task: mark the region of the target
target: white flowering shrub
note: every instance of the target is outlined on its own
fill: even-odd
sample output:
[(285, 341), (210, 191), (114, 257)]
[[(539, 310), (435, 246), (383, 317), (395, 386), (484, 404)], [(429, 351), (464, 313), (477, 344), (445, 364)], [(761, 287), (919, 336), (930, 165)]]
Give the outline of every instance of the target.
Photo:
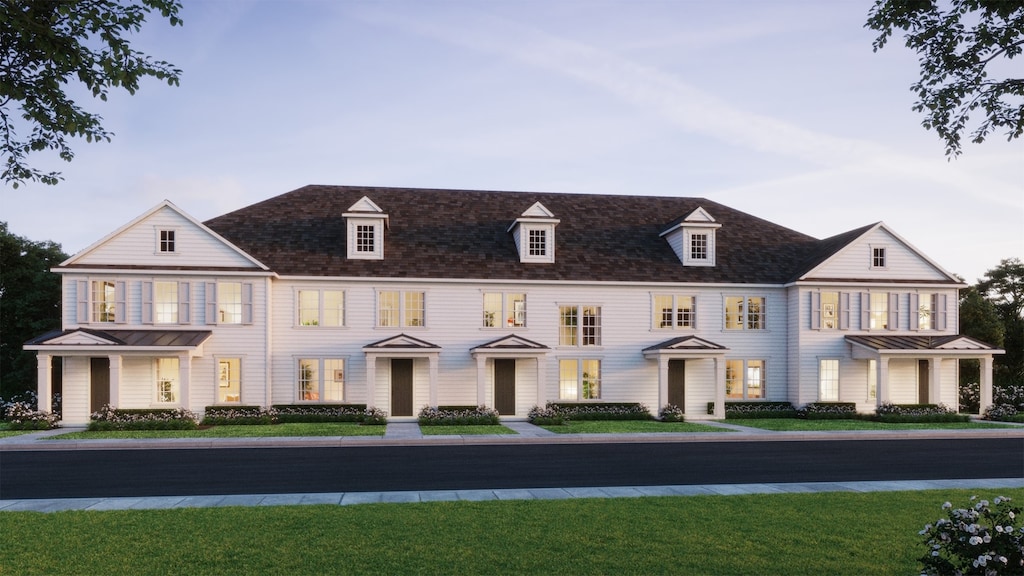
[(684, 414), (683, 409), (676, 405), (672, 404), (664, 405), (659, 412), (659, 419), (664, 422), (680, 422), (684, 421)]
[(927, 554), (919, 559), (923, 567), (921, 575), (964, 575), (995, 576), (1024, 574), (1024, 536), (1020, 522), (1021, 508), (1010, 505), (1010, 498), (997, 497), (991, 502), (971, 497), (972, 506), (965, 508), (954, 508), (948, 501), (941, 506), (947, 515), (932, 524), (928, 524), (919, 532), (928, 548)]
[(549, 404), (542, 408), (536, 405), (532, 407), (528, 414), (528, 419), (530, 423), (541, 426), (548, 425), (563, 425), (567, 423), (568, 419)]
[(774, 418), (793, 418), (797, 416), (797, 411), (790, 402), (746, 401), (725, 402), (726, 419)]
[(641, 403), (624, 402), (620, 403), (614, 402), (547, 402), (546, 409), (552, 410), (567, 420), (652, 420), (653, 416), (647, 406)]
[(856, 404), (851, 402), (816, 402), (807, 404), (798, 413), (799, 417), (807, 419), (855, 419), (858, 415), (856, 408)]
[(273, 405), (275, 422), (282, 423), (346, 422), (362, 422), (368, 407), (364, 404), (295, 404), (293, 405)]
[(969, 415), (959, 414), (951, 408), (941, 403), (937, 404), (894, 404), (885, 402), (876, 407), (876, 419), (883, 422), (903, 423), (924, 422), (960, 422), (969, 420)]
[(269, 425), (275, 423), (276, 413), (275, 408), (265, 409), (259, 406), (206, 406), (203, 420), (199, 423), (204, 426), (239, 425)]
[(961, 383), (958, 389), (958, 401), (961, 412), (975, 414), (980, 410), (980, 384), (976, 382)]
[(364, 410), (360, 424), (365, 425), (387, 425), (387, 412), (375, 407), (369, 407)]
[(198, 428), (198, 418), (196, 414), (183, 408), (151, 409), (117, 409), (107, 404), (98, 411), (91, 414), (91, 419), (87, 429), (91, 431), (151, 430), (188, 430)]
[(10, 402), (5, 405), (5, 416), (9, 428), (13, 430), (45, 430), (58, 427), (60, 418), (59, 414), (48, 412), (35, 410), (35, 407), (26, 402)]
[(996, 386), (993, 391), (993, 404), (985, 409), (982, 418), (987, 420), (1024, 422), (1024, 385)]
[(467, 406), (442, 406), (436, 407), (424, 406), (418, 416), (418, 424), (428, 426), (450, 426), (473, 425), (499, 425), (499, 413), (494, 409), (482, 405), (477, 407)]

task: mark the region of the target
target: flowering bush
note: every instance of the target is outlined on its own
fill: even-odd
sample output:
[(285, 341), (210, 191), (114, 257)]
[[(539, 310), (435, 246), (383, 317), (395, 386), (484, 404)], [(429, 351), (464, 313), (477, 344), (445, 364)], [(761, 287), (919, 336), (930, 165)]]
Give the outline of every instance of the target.
[(882, 403), (876, 407), (876, 419), (883, 422), (907, 423), (912, 422), (954, 422), (969, 421), (969, 416), (965, 414), (958, 414), (952, 409), (943, 404), (902, 404)]
[(731, 419), (754, 418), (792, 418), (797, 416), (797, 412), (790, 402), (769, 402), (752, 401), (748, 402), (726, 402), (726, 418)]
[(982, 418), (988, 420), (1024, 422), (1024, 385), (996, 386), (993, 391), (993, 404), (985, 409)]
[(958, 389), (958, 400), (961, 413), (968, 413), (972, 414), (977, 413), (980, 409), (980, 384), (977, 382), (961, 383)]
[(597, 403), (547, 402), (546, 408), (553, 410), (567, 420), (652, 420), (653, 416), (650, 411), (643, 403), (623, 403), (605, 402)]
[(369, 407), (364, 410), (362, 419), (360, 424), (365, 425), (387, 425), (387, 412), (375, 407)]
[(659, 419), (664, 422), (682, 422), (684, 419), (684, 412), (681, 408), (673, 404), (664, 405), (659, 412)]
[(563, 425), (567, 423), (568, 419), (549, 404), (543, 408), (536, 406), (532, 407), (528, 414), (528, 419), (530, 423), (537, 425)]
[(941, 518), (934, 524), (927, 524), (920, 533), (929, 549), (928, 553), (919, 559), (923, 566), (922, 575), (943, 575), (950, 574), (995, 576), (999, 575), (1024, 574), (1024, 532), (1019, 524), (1020, 508), (1009, 505), (1010, 498), (996, 496), (991, 504), (986, 500), (979, 500), (970, 508), (954, 509), (948, 501), (941, 506), (948, 517)]
[(855, 403), (847, 402), (817, 402), (815, 403), (808, 403), (802, 410), (798, 411), (798, 416), (802, 418), (811, 419), (854, 419), (858, 416)]
[(198, 419), (196, 414), (183, 408), (153, 409), (116, 409), (107, 404), (98, 411), (91, 414), (91, 420), (87, 429), (91, 431), (134, 430), (185, 430), (198, 428)]
[(424, 406), (419, 413), (418, 420), (419, 425), (434, 426), (475, 425), (497, 425), (499, 421), (499, 413), (494, 409), (482, 405), (475, 407), (451, 406), (442, 406), (436, 407)]
[(11, 402), (6, 404), (5, 412), (7, 421), (10, 429), (15, 430), (45, 430), (58, 427), (60, 416), (54, 413), (42, 411), (37, 411), (33, 406), (26, 402)]
[(266, 425), (273, 424), (276, 416), (275, 408), (265, 409), (259, 406), (207, 406), (202, 420), (200, 424), (206, 426), (231, 425)]
[[(38, 396), (36, 390), (31, 390), (13, 396), (7, 401), (0, 397), (0, 420), (7, 420), (9, 411), (17, 405), (26, 405), (32, 411), (38, 411)], [(51, 412), (60, 420), (62, 399), (61, 394), (57, 393), (53, 395), (51, 406)], [(23, 407), (18, 410), (24, 410)]]
[(276, 422), (301, 422), (305, 423), (316, 422), (362, 422), (368, 407), (364, 404), (297, 404), (295, 405), (278, 405), (272, 406), (276, 413)]
[(1024, 421), (1024, 413), (1018, 411), (1016, 407), (1010, 404), (996, 404), (988, 407), (982, 415), (982, 419), (997, 421)]

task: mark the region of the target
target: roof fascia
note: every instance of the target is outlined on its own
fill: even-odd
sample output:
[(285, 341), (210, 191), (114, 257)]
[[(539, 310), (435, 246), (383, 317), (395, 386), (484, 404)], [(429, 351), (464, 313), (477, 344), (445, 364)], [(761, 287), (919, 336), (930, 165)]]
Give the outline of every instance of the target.
[(826, 266), (836, 258), (851, 245), (873, 232), (883, 225), (881, 221), (876, 223), (866, 230), (863, 233), (852, 239), (842, 246), (833, 251), (827, 258), (817, 264), (816, 266), (799, 277), (797, 281), (803, 280), (818, 270)]

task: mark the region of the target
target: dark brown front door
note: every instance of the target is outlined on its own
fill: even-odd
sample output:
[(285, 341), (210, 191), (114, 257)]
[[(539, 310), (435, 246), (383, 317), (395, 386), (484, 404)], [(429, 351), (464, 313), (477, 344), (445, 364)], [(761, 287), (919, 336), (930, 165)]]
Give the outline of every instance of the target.
[(516, 411), (516, 401), (515, 394), (516, 380), (515, 376), (516, 368), (516, 363), (515, 359), (494, 359), (494, 386), (495, 408), (500, 415), (514, 415)]
[(391, 411), (391, 416), (413, 416), (413, 359), (391, 359), (391, 384), (392, 388)]
[(918, 402), (922, 404), (929, 403), (929, 362), (926, 360), (918, 360), (918, 386), (919, 390), (918, 395)]
[(685, 360), (679, 359), (670, 359), (668, 362), (668, 403), (677, 406), (685, 412)]
[(90, 359), (90, 412), (98, 412), (102, 407), (110, 402), (110, 362), (109, 358), (103, 357), (95, 357)]

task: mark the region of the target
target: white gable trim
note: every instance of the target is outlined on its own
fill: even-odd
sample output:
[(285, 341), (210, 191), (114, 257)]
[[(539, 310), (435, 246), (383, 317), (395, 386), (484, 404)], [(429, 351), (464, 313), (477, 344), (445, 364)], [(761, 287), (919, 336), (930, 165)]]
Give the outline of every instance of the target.
[(956, 276), (946, 270), (907, 241), (881, 221), (872, 226), (862, 234), (851, 240), (846, 244), (837, 250), (814, 268), (801, 276), (798, 280), (805, 280), (813, 277), (815, 273), (824, 268), (842, 255), (854, 245), (864, 238), (880, 229), (886, 232), (916, 256), (927, 263), (936, 270), (951, 280), (959, 284), (964, 284)]
[(699, 206), (697, 208), (684, 218), (684, 221), (690, 223), (705, 222), (714, 223), (716, 221), (706, 210)]
[(384, 213), (382, 209), (365, 195), (361, 199), (348, 208), (348, 212), (370, 212), (380, 214)]
[(554, 218), (554, 214), (541, 203), (540, 201), (536, 202), (529, 208), (520, 215), (523, 217), (529, 217), (533, 218), (537, 217), (542, 218)]

